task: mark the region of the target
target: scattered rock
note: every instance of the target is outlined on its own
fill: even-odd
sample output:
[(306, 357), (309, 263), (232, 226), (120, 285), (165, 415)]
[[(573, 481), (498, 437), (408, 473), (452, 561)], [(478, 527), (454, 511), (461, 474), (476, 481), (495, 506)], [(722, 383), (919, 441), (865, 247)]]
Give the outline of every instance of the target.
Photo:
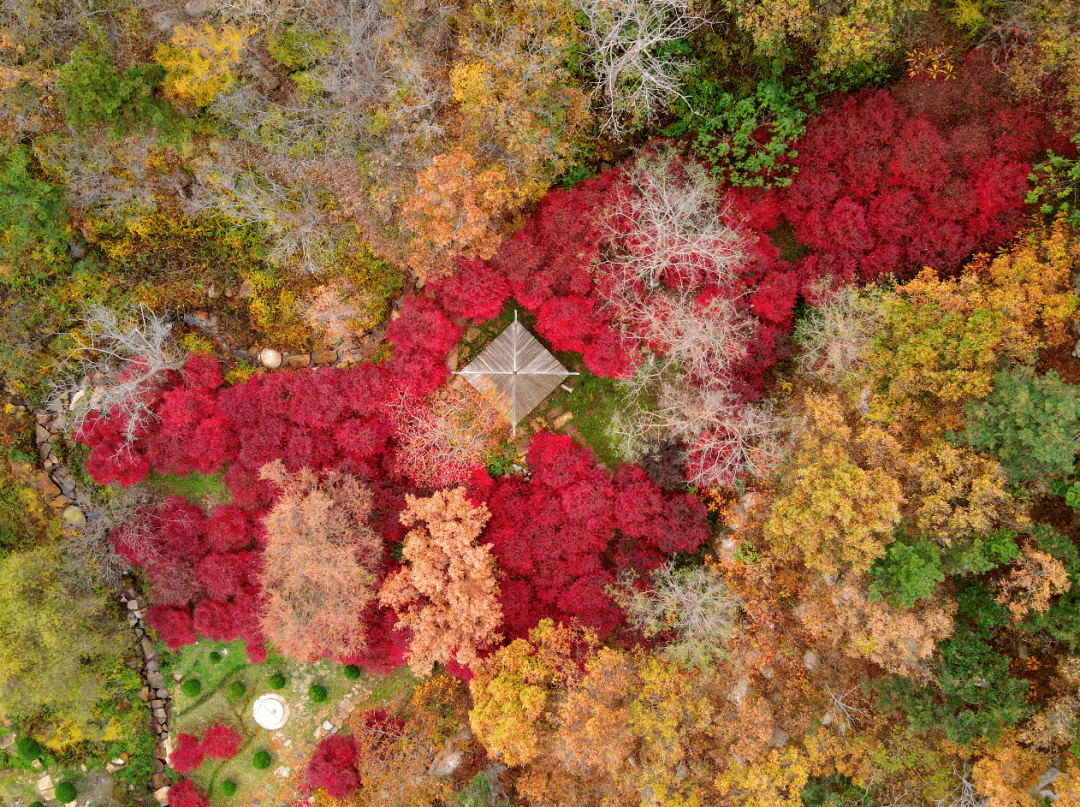
[(460, 346), (456, 345), (450, 350), (446, 360), (446, 367), (452, 372), (457, 371), (460, 363)]
[(784, 747), (790, 741), (790, 735), (786, 732), (778, 728), (774, 728), (769, 740), (769, 744), (771, 747), (779, 749)]
[(335, 350), (326, 350), (324, 351), (317, 351), (313, 354), (312, 359), (313, 363), (317, 366), (321, 366), (333, 364), (338, 360), (338, 352)]
[(329, 720), (322, 722), (322, 727), (324, 731), (329, 731), (333, 728), (333, 724)]
[(129, 599), (127, 602), (127, 609), (130, 611), (134, 611), (138, 610), (139, 606), (137, 599)]
[(42, 424), (38, 423), (35, 427), (35, 438), (38, 443), (48, 442), (51, 438), (51, 434)]
[(274, 770), (274, 774), (280, 778), (285, 778), (289, 775), (291, 771), (289, 767), (283, 765)]
[(0, 738), (0, 750), (6, 750), (14, 745), (16, 738), (16, 734), (12, 733)]
[(244, 299), (251, 296), (255, 290), (253, 285), (249, 280), (245, 280), (236, 292), (236, 297), (239, 299)]
[(258, 354), (258, 360), (261, 365), (270, 369), (278, 369), (282, 363), (282, 354), (278, 351), (271, 348), (264, 348)]
[(807, 650), (803, 657), (803, 665), (809, 670), (815, 670), (820, 664), (821, 658), (814, 650)]
[(285, 367), (296, 369), (308, 367), (311, 363), (311, 354), (304, 353), (285, 357), (283, 362)]
[(50, 776), (47, 774), (37, 781), (37, 787), (40, 793), (53, 787), (53, 784)]
[(35, 487), (47, 498), (53, 499), (61, 492), (59, 487), (55, 484), (47, 473), (43, 472), (39, 472), (32, 478), (31, 483)]
[(50, 506), (55, 509), (65, 509), (72, 501), (60, 491), (50, 502)]
[(161, 807), (167, 807), (168, 803), (169, 786), (163, 786), (154, 791), (154, 797), (155, 799)]
[(479, 337), (480, 333), (480, 329), (476, 327), (472, 327), (468, 329), (465, 335), (465, 341), (469, 343), (473, 342)]
[(463, 760), (463, 756), (462, 752), (455, 750), (446, 750), (440, 752), (435, 758), (429, 768), (428, 775), (435, 777), (446, 777), (453, 774), (461, 764)]
[(546, 414), (548, 418), (553, 421), (563, 414), (565, 410), (561, 407), (555, 407)]
[(146, 685), (141, 688), (139, 698), (145, 702), (149, 700), (150, 694), (150, 689)]
[(1032, 796), (1037, 798), (1046, 799), (1052, 802), (1056, 800), (1060, 794), (1056, 792), (1056, 788), (1051, 787), (1061, 779), (1063, 783), (1068, 781), (1068, 777), (1061, 771), (1052, 765), (1039, 779), (1030, 792)]
[(160, 33), (169, 35), (175, 26), (185, 21), (185, 17), (173, 10), (167, 9), (153, 14), (150, 19), (152, 24)]
[(552, 421), (552, 427), (556, 430), (561, 430), (569, 421), (573, 419), (573, 412), (566, 412)]
[(70, 505), (63, 510), (62, 517), (66, 523), (76, 527), (81, 526), (86, 520), (84, 515), (80, 509), (74, 505)]
[(726, 699), (737, 706), (741, 704), (743, 700), (749, 692), (750, 684), (750, 680), (748, 676), (742, 676), (725, 695)]
[(162, 699), (168, 699), (170, 696), (168, 689), (160, 688), (156, 690), (157, 696)]
[(67, 247), (72, 258), (77, 260), (86, 256), (86, 248), (80, 243), (76, 241), (70, 241)]
[(206, 294), (209, 299), (215, 299), (220, 296), (220, 291), (214, 282), (210, 282), (206, 288)]
[(202, 16), (207, 12), (209, 4), (206, 0), (189, 0), (183, 7), (184, 13), (193, 18), (197, 18)]

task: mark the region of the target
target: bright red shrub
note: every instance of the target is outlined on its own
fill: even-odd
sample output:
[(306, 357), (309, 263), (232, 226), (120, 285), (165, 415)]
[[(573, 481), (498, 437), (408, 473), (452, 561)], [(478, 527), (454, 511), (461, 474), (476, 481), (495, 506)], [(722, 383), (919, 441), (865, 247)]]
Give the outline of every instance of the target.
[(252, 543), (252, 526), (246, 511), (231, 504), (215, 506), (206, 522), (206, 539), (211, 551), (222, 553), (231, 552), (246, 548)]
[(184, 779), (170, 787), (168, 793), (169, 807), (209, 807), (209, 801), (205, 794), (196, 787), (190, 780)]
[(268, 655), (265, 645), (261, 643), (249, 643), (244, 647), (250, 663), (257, 665), (265, 662)]
[(193, 771), (202, 764), (204, 757), (204, 751), (199, 742), (198, 738), (192, 735), (184, 733), (179, 733), (176, 746), (169, 757), (169, 764), (176, 772), (185, 773)]
[(624, 466), (615, 476), (597, 467), (588, 450), (577, 445), (567, 436), (543, 432), (534, 439), (527, 458), (533, 475), (528, 482), (508, 476), (494, 480), (480, 472), (474, 476), (473, 495), (486, 501), (492, 515), (482, 539), (491, 543), (504, 578), (500, 585), (503, 609), (511, 637), (525, 635), (543, 616), (564, 620), (576, 618), (606, 637), (622, 622), (621, 614), (604, 590), (622, 570), (631, 566), (644, 570), (656, 567), (672, 552), (691, 551), (708, 537), (704, 507), (686, 496), (664, 494), (637, 466)]
[(160, 638), (169, 648), (174, 649), (194, 642), (196, 638), (191, 613), (186, 609), (167, 607), (155, 604), (147, 608), (145, 619), (148, 625), (157, 631)]
[(357, 769), (359, 750), (352, 737), (339, 734), (323, 738), (317, 746), (308, 763), (304, 787), (308, 791), (323, 789), (333, 799), (345, 799), (360, 788), (360, 777)]
[(832, 273), (840, 282), (871, 281), (891, 273), (906, 279), (926, 265), (951, 273), (973, 252), (991, 250), (1015, 235), (1022, 225), (1029, 162), (1048, 144), (1050, 133), (1043, 118), (1033, 110), (1006, 106), (1000, 82), (980, 56), (973, 56), (957, 74), (958, 81), (930, 84), (928, 79), (906, 80), (887, 92), (865, 90), (852, 96), (838, 96), (830, 107), (808, 121), (806, 134), (796, 144), (798, 170), (790, 187), (779, 193), (783, 213), (799, 241), (817, 254), (800, 260), (800, 273), (805, 279)]
[(256, 555), (244, 551), (235, 553), (214, 553), (204, 556), (197, 566), (196, 571), (208, 594), (215, 599), (224, 600), (237, 594), (246, 586), (250, 587), (255, 576), (252, 568), (255, 564)]
[(227, 602), (209, 598), (201, 600), (195, 608), (193, 616), (194, 627), (199, 634), (216, 641), (227, 642), (235, 638), (237, 627), (233, 610)]
[(510, 295), (510, 287), (503, 273), (487, 262), (476, 260), (458, 259), (455, 274), (432, 285), (432, 289), (439, 304), (448, 315), (469, 320), (482, 321), (497, 317)]
[(203, 738), (201, 748), (206, 757), (218, 759), (231, 759), (237, 754), (242, 743), (242, 736), (233, 728), (225, 724), (217, 723), (208, 728)]
[(183, 370), (184, 384), (189, 387), (201, 387), (210, 390), (215, 390), (223, 384), (223, 376), (219, 362), (213, 355), (202, 353), (188, 355)]

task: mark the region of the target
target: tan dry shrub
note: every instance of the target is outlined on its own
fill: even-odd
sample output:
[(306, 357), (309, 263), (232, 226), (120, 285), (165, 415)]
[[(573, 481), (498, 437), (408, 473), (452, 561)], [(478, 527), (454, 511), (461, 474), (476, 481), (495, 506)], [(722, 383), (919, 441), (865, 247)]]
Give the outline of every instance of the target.
[(380, 602), (395, 609), (399, 616), (398, 624), (411, 630), (409, 661), (411, 669), (418, 675), (429, 675), (435, 662), (445, 663), (451, 660), (472, 667), (479, 663), (479, 652), (500, 642), (502, 617), (495, 563), (490, 544), (476, 545), (476, 540), (490, 517), (486, 505), (472, 506), (463, 487), (447, 491), (438, 491), (426, 499), (406, 495), (406, 508), (400, 517), (402, 525), (416, 527), (406, 535), (402, 554), (407, 566), (388, 578), (379, 593)]
[(260, 583), (267, 600), (259, 624), (265, 636), (282, 654), (310, 664), (322, 657), (340, 658), (362, 652), (367, 646), (360, 614), (377, 593), (377, 574), (383, 560), (384, 546), (370, 525), (371, 493), (356, 480), (332, 470), (323, 480), (308, 468), (290, 474), (279, 459), (260, 469), (260, 478), (274, 482), (282, 491), (264, 520), (267, 536)]

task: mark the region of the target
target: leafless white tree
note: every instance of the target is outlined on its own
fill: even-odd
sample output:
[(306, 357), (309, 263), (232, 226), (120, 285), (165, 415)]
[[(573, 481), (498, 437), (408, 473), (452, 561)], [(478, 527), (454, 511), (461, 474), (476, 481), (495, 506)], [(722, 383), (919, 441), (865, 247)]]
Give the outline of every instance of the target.
[(147, 167), (154, 139), (146, 136), (131, 136), (116, 144), (108, 140), (79, 136), (64, 140), (54, 136), (42, 139), (42, 160), (65, 176), (68, 191), (67, 198), (70, 204), (113, 222), (127, 222), (155, 209), (157, 205), (153, 174)]
[(662, 654), (673, 661), (690, 666), (710, 667), (723, 656), (726, 645), (736, 629), (741, 599), (731, 592), (725, 581), (712, 569), (700, 567), (677, 570), (669, 563), (651, 572), (645, 589), (635, 585), (637, 579), (632, 574), (621, 577), (618, 586), (611, 587), (611, 594), (626, 612), (630, 623), (649, 638), (673, 631), (675, 637), (662, 648)]
[[(79, 362), (77, 370), (58, 381), (54, 386), (50, 407), (62, 411), (66, 408), (65, 421), (67, 428), (73, 431), (81, 427), (92, 410), (106, 415), (116, 411), (123, 414), (125, 440), (130, 443), (155, 417), (150, 405), (152, 394), (162, 382), (166, 371), (182, 369), (185, 357), (170, 340), (172, 326), (167, 317), (157, 315), (144, 306), (121, 313), (96, 305), (87, 310), (82, 319), (82, 325), (69, 334), (77, 346), (71, 353), (68, 361)], [(92, 386), (83, 380), (95, 376), (102, 380)], [(66, 407), (60, 402), (63, 396), (71, 401)]]
[(335, 253), (335, 228), (326, 211), (326, 192), (299, 172), (294, 170), (289, 177), (278, 177), (256, 173), (250, 166), (253, 161), (249, 159), (249, 167), (238, 175), (230, 186), (225, 183), (203, 185), (196, 209), (212, 209), (240, 224), (260, 225), (271, 239), (272, 247), (267, 257), (272, 262), (283, 267), (295, 268), (302, 273), (318, 273), (330, 263)]
[(617, 201), (604, 220), (606, 237), (614, 248), (605, 262), (606, 268), (624, 286), (639, 283), (650, 291), (659, 289), (669, 273), (687, 285), (696, 286), (708, 281), (723, 282), (730, 279), (746, 259), (746, 237), (726, 222), (722, 214), (717, 182), (700, 163), (682, 158), (673, 147), (666, 146), (640, 157), (627, 174), (627, 181)]
[(881, 314), (871, 292), (864, 291), (855, 286), (846, 286), (827, 295), (796, 328), (795, 337), (801, 348), (798, 360), (801, 369), (833, 385), (859, 367), (864, 359), (872, 338), (881, 326)]
[(954, 786), (945, 797), (935, 800), (936, 807), (985, 807), (988, 800), (980, 795), (972, 779), (973, 769), (969, 761), (964, 760), (959, 762), (953, 762), (953, 770)]
[(70, 529), (64, 552), (77, 584), (89, 590), (96, 585), (109, 590), (120, 591), (125, 574), (130, 570), (129, 564), (113, 549), (109, 536), (113, 529), (126, 525), (128, 543), (143, 541), (148, 548), (155, 544), (155, 532), (148, 518), (156, 498), (141, 485), (130, 488), (122, 488), (94, 497), (85, 508), (86, 517), (83, 523)]
[(680, 89), (687, 63), (683, 57), (662, 49), (664, 45), (685, 38), (710, 20), (694, 9), (691, 0), (576, 0), (576, 5), (584, 18), (583, 33), (589, 47), (596, 95), (601, 96), (606, 128), (618, 136), (625, 132), (628, 119), (647, 119), (674, 98), (682, 96)]

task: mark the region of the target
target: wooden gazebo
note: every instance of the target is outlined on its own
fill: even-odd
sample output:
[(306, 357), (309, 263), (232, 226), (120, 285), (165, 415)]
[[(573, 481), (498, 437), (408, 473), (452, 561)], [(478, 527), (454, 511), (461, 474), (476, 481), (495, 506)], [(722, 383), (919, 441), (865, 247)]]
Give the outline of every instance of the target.
[(570, 375), (578, 375), (569, 371), (531, 334), (519, 323), (515, 312), (515, 320), (459, 373), (491, 402), (493, 406), (505, 416), (516, 432), (516, 425)]

